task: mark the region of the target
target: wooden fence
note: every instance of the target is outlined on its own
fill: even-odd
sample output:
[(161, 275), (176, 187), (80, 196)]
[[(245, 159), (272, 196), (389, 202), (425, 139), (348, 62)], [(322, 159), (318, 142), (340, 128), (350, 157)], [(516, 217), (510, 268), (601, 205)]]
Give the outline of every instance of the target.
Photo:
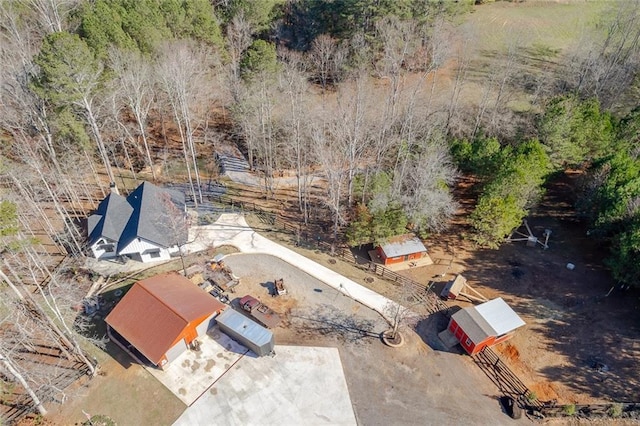
[(509, 396), (522, 405), (527, 405), (531, 408), (540, 409), (543, 405), (526, 386), (508, 367), (499, 357), (494, 351), (489, 348), (485, 348), (473, 357), (474, 361), (481, 369), (494, 383), (503, 395)]
[[(318, 236), (314, 239), (309, 238), (310, 234), (302, 224), (292, 224), (282, 219), (276, 212), (268, 211), (255, 203), (236, 200), (227, 195), (206, 197), (211, 201), (230, 206), (234, 209), (255, 213), (264, 223), (278, 228), (282, 231), (295, 236), (298, 244), (304, 243), (307, 247), (314, 247), (324, 252), (341, 259), (371, 273), (410, 289), (412, 294), (420, 294), (426, 296), (429, 303), (426, 304), (431, 313), (441, 313), (448, 317), (452, 315), (451, 308), (440, 299), (431, 289), (431, 285), (425, 285), (395, 272), (379, 264), (356, 255), (347, 247), (334, 241), (327, 241)], [(475, 362), (505, 396), (510, 396), (524, 408), (542, 417), (549, 416), (574, 416), (583, 417), (594, 416), (640, 418), (640, 403), (623, 403), (579, 405), (557, 405), (553, 402), (539, 401), (528, 388), (489, 347), (473, 357)]]
[(428, 286), (406, 277), (370, 260), (354, 255), (348, 247), (334, 241), (326, 241), (318, 235), (313, 240), (312, 235), (302, 224), (293, 224), (283, 219), (275, 212), (266, 210), (254, 202), (247, 202), (236, 200), (231, 196), (225, 195), (210, 196), (206, 198), (212, 202), (226, 205), (244, 212), (255, 213), (262, 222), (294, 236), (297, 244), (303, 244), (308, 247), (314, 247), (322, 251), (352, 264), (360, 269), (370, 272), (387, 280), (409, 288), (411, 293), (415, 295), (421, 294), (428, 297), (430, 302), (428, 307), (431, 313), (442, 312), (449, 318), (451, 309), (434, 294)]

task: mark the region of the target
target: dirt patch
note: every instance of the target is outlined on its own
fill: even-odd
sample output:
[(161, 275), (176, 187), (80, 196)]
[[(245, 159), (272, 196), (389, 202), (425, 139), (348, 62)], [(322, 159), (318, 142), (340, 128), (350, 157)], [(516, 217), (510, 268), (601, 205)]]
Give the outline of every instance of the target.
[(102, 374), (79, 385), (72, 397), (63, 405), (53, 405), (48, 407), (49, 411), (47, 418), (52, 424), (63, 425), (78, 424), (86, 420), (85, 412), (93, 415), (102, 414), (107, 415), (120, 425), (137, 424), (141, 425), (154, 424), (170, 424), (181, 414), (185, 407), (181, 401), (139, 365), (134, 363), (129, 356), (110, 342), (107, 346), (107, 353), (95, 351), (100, 363)]
[[(634, 361), (640, 356), (640, 311), (637, 307), (638, 292), (616, 290), (609, 274), (602, 261), (608, 251), (587, 236), (585, 224), (579, 220), (573, 208), (577, 174), (567, 173), (550, 183), (541, 203), (528, 219), (534, 234), (541, 238), (546, 228), (552, 231), (548, 249), (529, 247), (523, 242), (507, 243), (497, 251), (476, 248), (467, 237), (471, 231), (465, 219), (473, 208), (477, 195), (477, 182), (471, 178), (462, 179), (456, 189), (456, 198), (460, 203), (460, 209), (452, 221), (452, 228), (446, 233), (432, 237), (426, 242), (434, 265), (404, 270), (400, 273), (439, 293), (445, 283), (461, 272), (471, 285), (488, 298), (503, 297), (527, 323), (506, 346), (498, 346), (496, 350), (513, 371), (542, 400), (558, 399), (559, 403), (590, 403), (608, 400), (626, 401), (640, 399), (640, 374)], [(297, 244), (292, 235), (271, 229), (262, 231), (304, 255), (390, 298), (400, 301), (402, 290), (401, 286), (370, 274), (339, 259), (333, 264), (329, 255), (315, 249), (314, 245)], [(454, 301), (449, 305), (470, 306), (462, 301)], [(569, 262), (576, 266), (573, 270), (566, 269)]]
[[(389, 326), (378, 313), (374, 312), (338, 291), (281, 260), (268, 255), (240, 255), (227, 258), (225, 262), (241, 280), (236, 295), (250, 294), (260, 299), (274, 310), (284, 315), (289, 310), (286, 321), (274, 330), (277, 345), (302, 345), (335, 347), (339, 349), (352, 404), (359, 424), (414, 424), (429, 412), (429, 424), (511, 424), (512, 420), (501, 413), (493, 385), (475, 366), (471, 360), (457, 355), (432, 350), (419, 335), (409, 330), (403, 331), (404, 345), (399, 348), (391, 348), (382, 343), (380, 336)], [(272, 276), (282, 277), (289, 294), (271, 298), (265, 285)], [(355, 270), (338, 259), (334, 267)], [(446, 408), (452, 399), (462, 408), (451, 410)], [(323, 263), (328, 263), (329, 257), (318, 253), (313, 254)], [(364, 282), (364, 275), (357, 279)]]
[[(433, 239), (430, 254), (439, 262), (448, 263), (447, 247), (455, 249), (455, 258), (450, 268), (449, 273), (461, 272), (473, 286), (488, 298), (503, 297), (527, 323), (510, 342), (496, 348), (501, 357), (541, 400), (557, 398), (561, 403), (591, 403), (606, 400), (626, 401), (639, 399), (640, 372), (632, 366), (640, 353), (639, 311), (637, 307), (637, 292), (617, 290), (603, 262), (607, 249), (588, 237), (586, 226), (577, 217), (573, 207), (577, 174), (567, 173), (549, 184), (544, 199), (529, 218), (533, 233), (540, 238), (546, 229), (552, 230), (548, 249), (544, 250), (541, 246), (527, 247), (525, 243), (509, 243), (497, 250), (478, 249), (463, 238), (468, 229), (464, 220), (474, 200), (473, 186), (464, 181), (457, 191), (462, 207), (449, 233)], [(595, 371), (598, 363), (606, 365), (605, 371)], [(413, 279), (420, 279), (420, 275), (410, 270)], [(568, 262), (575, 265), (573, 271), (567, 268)]]

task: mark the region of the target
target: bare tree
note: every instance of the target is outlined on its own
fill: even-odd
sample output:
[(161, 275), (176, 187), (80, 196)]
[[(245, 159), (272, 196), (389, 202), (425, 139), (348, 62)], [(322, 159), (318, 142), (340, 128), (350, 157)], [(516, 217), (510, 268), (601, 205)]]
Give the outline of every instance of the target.
[[(613, 2), (602, 16), (601, 21), (594, 27), (592, 32), (587, 31), (582, 39), (578, 41), (577, 46), (566, 62), (567, 66), (563, 71), (569, 83), (570, 87), (583, 94), (597, 97), (604, 107), (611, 107), (618, 99), (620, 95), (626, 91), (637, 76), (637, 71), (640, 60), (640, 13), (635, 2)], [(604, 28), (604, 40), (600, 32)]]
[(407, 217), (417, 230), (423, 231), (440, 232), (447, 228), (450, 220), (457, 210), (457, 205), (451, 193), (450, 189), (455, 182), (457, 171), (450, 157), (446, 141), (439, 139), (422, 141), (419, 151), (411, 160), (406, 174), (403, 175), (403, 181), (399, 184), (402, 189), (402, 194), (400, 199)]
[[(72, 216), (57, 192), (55, 184), (55, 180), (51, 179), (45, 165), (38, 157), (36, 152), (30, 149), (31, 145), (30, 141), (23, 132), (12, 134), (20, 143), (14, 146), (18, 150), (19, 156), (38, 180), (44, 197), (41, 196), (29, 197), (40, 202), (44, 199), (49, 199), (53, 205), (56, 212), (64, 225), (65, 233), (69, 238), (69, 245), (66, 246), (67, 251), (73, 253), (80, 255), (82, 254), (82, 238), (75, 224)], [(25, 189), (24, 183), (28, 180), (24, 173), (28, 176), (34, 176), (32, 173), (28, 173), (25, 167), (15, 163), (11, 168), (5, 171), (11, 182), (16, 187), (21, 187)], [(57, 235), (52, 235), (55, 242)]]
[(19, 370), (19, 368), (7, 353), (3, 345), (0, 345), (0, 365), (4, 367), (11, 375), (15, 377), (31, 398), (35, 407), (41, 415), (46, 415), (47, 411), (42, 402), (30, 385), (26, 377)]
[(460, 41), (457, 45), (454, 55), (456, 66), (455, 75), (447, 108), (446, 117), (446, 122), (445, 126), (448, 134), (457, 134), (461, 132), (454, 128), (454, 124), (458, 123), (457, 116), (459, 113), (459, 109), (458, 105), (461, 93), (467, 78), (467, 74), (470, 68), (471, 42), (473, 35), (465, 33)]
[(36, 13), (41, 26), (47, 33), (60, 32), (66, 29), (66, 17), (78, 4), (79, 0), (27, 0), (29, 5)]
[(182, 246), (187, 243), (189, 230), (189, 221), (184, 205), (180, 205), (181, 200), (174, 200), (169, 192), (163, 192), (162, 197), (159, 201), (161, 205), (161, 213), (158, 219), (158, 228), (164, 230), (168, 243), (172, 246), (177, 248), (182, 265), (183, 273), (186, 274), (186, 268)]
[[(97, 372), (94, 365), (89, 361), (83, 351), (63, 317), (62, 313), (56, 304), (55, 299), (51, 300), (44, 298), (46, 304), (65, 331), (63, 332), (60, 328), (34, 299), (28, 291), (21, 290), (19, 286), (0, 269), (0, 279), (8, 285), (18, 299), (28, 310), (32, 317), (43, 323), (46, 326), (55, 334), (59, 342), (65, 346), (79, 361), (83, 363), (93, 375)], [(5, 257), (3, 260), (3, 266), (8, 269), (16, 281), (20, 278)], [(43, 291), (36, 279), (35, 284), (38, 286), (40, 291)], [(31, 263), (29, 268), (34, 268)], [(29, 270), (33, 274), (34, 270)], [(51, 276), (52, 280), (55, 277)]]
[(194, 201), (202, 203), (202, 194), (194, 135), (206, 116), (208, 106), (207, 97), (212, 92), (205, 89), (208, 83), (206, 76), (207, 71), (212, 65), (212, 54), (204, 47), (181, 41), (164, 45), (158, 64), (159, 77), (173, 113), (177, 129), (181, 138), (187, 171)]
[[(415, 300), (413, 295), (414, 291), (407, 283), (401, 285), (399, 293), (400, 303), (389, 300), (383, 308), (381, 313), (384, 318), (388, 321), (391, 328), (382, 335), (385, 342), (392, 346), (400, 346), (403, 342), (402, 330), (406, 327), (414, 326), (420, 318), (412, 309), (425, 303), (421, 300)], [(410, 301), (413, 301), (407, 306), (403, 305)]]
[(251, 24), (244, 17), (242, 12), (233, 17), (232, 21), (228, 25), (226, 31), (226, 39), (227, 49), (230, 57), (229, 60), (231, 87), (231, 91), (234, 102), (239, 102), (241, 94), (241, 87), (240, 64), (243, 54), (252, 42), (252, 31)]
[(336, 121), (332, 128), (337, 145), (334, 149), (337, 151), (335, 155), (343, 155), (345, 164), (347, 200), (348, 205), (352, 205), (353, 188), (355, 176), (361, 168), (364, 156), (370, 143), (369, 128), (371, 123), (367, 119), (367, 111), (373, 111), (368, 97), (367, 76), (359, 72), (350, 83), (341, 85), (337, 94)]
[(305, 99), (309, 88), (303, 56), (296, 52), (283, 50), (279, 52), (283, 60), (283, 67), (279, 77), (280, 86), (286, 97), (288, 114), (284, 120), (284, 127), (288, 133), (290, 143), (285, 146), (285, 153), (290, 152), (296, 172), (297, 184), (298, 205), (306, 224), (309, 216), (309, 200), (310, 182), (312, 178), (311, 169), (311, 158), (308, 141), (306, 134), (306, 122), (305, 124), (307, 106)]
[(46, 101), (54, 104), (59, 109), (70, 108), (85, 119), (96, 144), (110, 182), (114, 182), (114, 177), (100, 127), (99, 105), (104, 95), (103, 86), (103, 64), (95, 58), (93, 53), (84, 41), (76, 35), (62, 32), (51, 34), (46, 37), (39, 53), (34, 59), (34, 63), (38, 65), (39, 69), (37, 73), (33, 73), (30, 86), (39, 97)]
[(331, 132), (324, 129), (322, 124), (314, 123), (311, 132), (312, 148), (315, 161), (320, 167), (326, 182), (326, 194), (324, 200), (333, 215), (333, 238), (337, 240), (339, 226), (346, 222), (343, 202), (345, 179), (345, 166), (344, 157), (338, 148), (338, 143)]
[(327, 91), (328, 85), (337, 79), (339, 71), (345, 60), (345, 51), (339, 47), (337, 41), (328, 35), (322, 34), (312, 41), (309, 57), (313, 66), (315, 77), (322, 87), (323, 94)]
[(69, 207), (78, 214), (82, 209), (81, 196), (78, 191), (78, 185), (74, 184), (83, 180), (77, 178), (82, 169), (76, 163), (70, 168), (64, 167), (65, 158), (70, 158), (73, 150), (65, 150), (65, 155), (61, 162), (59, 144), (60, 140), (55, 140), (56, 127), (51, 112), (51, 106), (35, 95), (29, 86), (29, 75), (34, 66), (31, 57), (28, 46), (23, 46), (19, 28), (12, 27), (15, 32), (7, 31), (7, 43), (1, 43), (0, 53), (4, 66), (2, 70), (4, 75), (0, 84), (0, 102), (7, 113), (0, 115), (0, 126), (16, 140), (21, 141), (12, 149), (17, 152), (28, 150), (33, 153), (30, 157), (35, 158), (37, 164), (51, 168), (51, 181), (56, 183), (65, 198), (71, 203)]
[(130, 51), (126, 51), (115, 49), (110, 50), (109, 59), (110, 66), (116, 75), (115, 84), (120, 88), (116, 92), (119, 98), (123, 99), (130, 112), (134, 115), (138, 128), (138, 134), (142, 139), (146, 163), (152, 174), (153, 179), (156, 180), (156, 174), (148, 143), (146, 129), (149, 112), (152, 105), (154, 96), (152, 82), (152, 71), (151, 64), (143, 57), (138, 53)]

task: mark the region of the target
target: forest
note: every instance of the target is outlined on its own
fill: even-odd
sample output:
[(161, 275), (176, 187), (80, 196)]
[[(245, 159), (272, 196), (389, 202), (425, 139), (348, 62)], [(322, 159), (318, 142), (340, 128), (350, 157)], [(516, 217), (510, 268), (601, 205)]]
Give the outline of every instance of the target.
[[(161, 184), (183, 183), (195, 205), (203, 202), (202, 188), (211, 173), (210, 161), (221, 146), (234, 146), (245, 156), (252, 170), (261, 177), (263, 197), (275, 198), (274, 179), (285, 170), (296, 177), (296, 210), (305, 225), (321, 215), (331, 219), (330, 238), (354, 246), (381, 241), (410, 229), (425, 238), (445, 232), (459, 206), (453, 190), (461, 177), (473, 177), (477, 199), (469, 217), (470, 237), (477, 245), (497, 249), (538, 203), (548, 183), (569, 170), (581, 174), (574, 204), (592, 237), (606, 247), (605, 261), (617, 284), (636, 287), (640, 281), (640, 68), (640, 9), (635, 2), (602, 2), (561, 48), (515, 35), (496, 41), (464, 24), (480, 5), (471, 1), (385, 0), (8, 0), (0, 2), (0, 292), (0, 330), (8, 337), (0, 340), (0, 377), (22, 377), (17, 348), (43, 340), (67, 354), (69, 360), (92, 373), (95, 367), (82, 351), (83, 329), (67, 308), (77, 301), (73, 260), (86, 256), (84, 220), (113, 185), (140, 178)], [(30, 391), (36, 406), (43, 410), (35, 391)]]

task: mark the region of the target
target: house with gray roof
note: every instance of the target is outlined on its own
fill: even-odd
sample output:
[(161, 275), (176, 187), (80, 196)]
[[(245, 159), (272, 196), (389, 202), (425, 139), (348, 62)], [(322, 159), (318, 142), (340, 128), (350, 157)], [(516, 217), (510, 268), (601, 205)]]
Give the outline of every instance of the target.
[(186, 207), (184, 194), (178, 191), (160, 188), (148, 182), (144, 182), (125, 198), (114, 192), (110, 193), (99, 205), (96, 211), (88, 219), (88, 244), (94, 256), (99, 259), (106, 259), (124, 256), (143, 262), (169, 259), (171, 255), (179, 250), (179, 246), (187, 241)]

